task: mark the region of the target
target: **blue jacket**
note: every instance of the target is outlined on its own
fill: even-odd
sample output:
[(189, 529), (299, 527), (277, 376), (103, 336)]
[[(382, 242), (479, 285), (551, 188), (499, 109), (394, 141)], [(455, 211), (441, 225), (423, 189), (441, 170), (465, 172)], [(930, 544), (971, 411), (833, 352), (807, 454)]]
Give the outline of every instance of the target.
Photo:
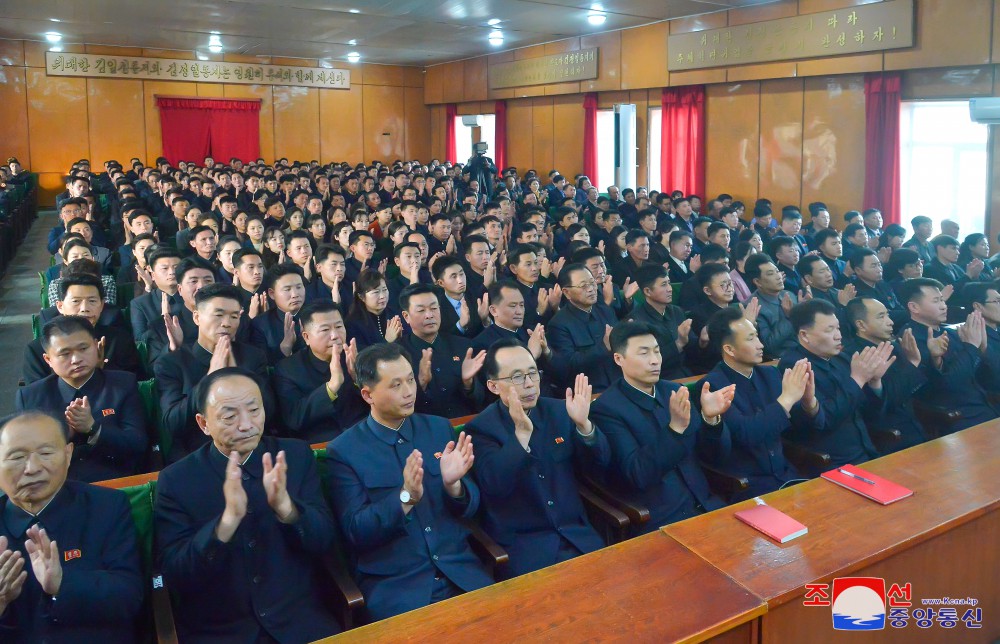
[[(956, 431), (998, 418), (997, 410), (990, 404), (985, 390), (975, 376), (984, 357), (978, 348), (963, 342), (954, 330), (944, 329), (949, 335), (949, 344), (940, 371), (933, 364), (927, 346), (929, 327), (916, 322), (911, 322), (906, 326), (912, 330), (922, 358), (920, 367), (928, 381), (919, 391), (919, 396), (929, 403), (960, 411), (963, 418), (952, 428)], [(935, 337), (939, 336), (940, 332), (935, 332)]]
[[(268, 311), (255, 317), (250, 324), (250, 332), (249, 343), (266, 352), (269, 363), (272, 367), (286, 357), (280, 349), (280, 345), (284, 338), (284, 323), (285, 313), (281, 311), (275, 306), (271, 306)], [(302, 338), (300, 325), (296, 314), (294, 324), (296, 338), (291, 349), (293, 353), (302, 349), (306, 346)]]
[[(913, 400), (919, 389), (928, 381), (925, 372), (911, 363), (900, 349), (897, 341), (894, 345), (894, 355), (896, 360), (882, 379), (882, 392), (877, 396), (869, 387), (865, 388), (866, 400), (862, 408), (862, 415), (867, 427), (887, 430), (896, 428), (901, 434), (901, 439), (893, 445), (892, 451), (898, 451), (925, 442), (927, 438), (924, 429), (916, 417), (913, 407)], [(861, 338), (856, 337), (845, 344), (845, 355), (851, 355), (875, 344)]]
[(462, 367), (467, 351), (472, 345), (471, 341), (458, 335), (439, 333), (431, 345), (410, 332), (405, 332), (397, 342), (407, 351), (415, 377), (419, 372), (419, 363), (424, 349), (432, 348), (431, 362), (432, 378), (426, 391), (418, 386), (416, 409), (419, 413), (440, 416), (450, 419), (474, 414), (480, 411), (485, 404), (485, 387), (480, 378), (473, 378), (473, 387), (471, 391), (465, 391), (461, 373)]
[[(463, 479), (464, 496), (456, 500), (446, 493), (442, 480), (438, 455), (455, 436), (453, 429), (445, 418), (416, 414), (407, 419), (397, 431), (384, 427), (370, 417), (349, 429), (327, 446), (327, 453), (330, 460), (328, 492), (353, 555), (356, 576), (371, 617), (379, 619), (429, 605), (434, 587), (436, 574), (441, 573), (462, 590), (469, 591), (491, 584), (493, 580), (469, 546), (467, 530), (458, 520), (472, 518), (477, 512), (480, 500), (479, 489), (469, 476)], [(405, 462), (415, 448), (423, 455), (423, 498), (405, 515), (399, 497), (402, 487)]]
[[(712, 392), (735, 383), (736, 388), (733, 402), (723, 418), (732, 436), (733, 450), (722, 466), (728, 472), (747, 477), (751, 486), (741, 494), (741, 498), (749, 498), (775, 490), (788, 481), (802, 476), (784, 457), (781, 436), (793, 427), (791, 417), (777, 401), (782, 391), (782, 371), (772, 366), (762, 365), (755, 367), (749, 379), (720, 361), (702, 382), (709, 381)], [(806, 415), (797, 404), (792, 410), (806, 419)], [(698, 390), (703, 385), (699, 381)]]
[[(793, 418), (793, 430), (788, 437), (805, 446), (815, 450), (828, 453), (831, 457), (830, 468), (848, 464), (858, 464), (877, 457), (878, 453), (871, 441), (861, 413), (861, 407), (865, 400), (865, 393), (850, 376), (850, 356), (842, 353), (829, 360), (823, 359), (797, 345), (782, 355), (778, 367), (782, 371), (793, 367), (795, 362), (803, 358), (809, 359), (815, 378), (816, 397), (820, 405), (819, 413), (813, 419)], [(805, 472), (812, 477), (822, 472)]]
[(290, 434), (311, 444), (331, 440), (347, 428), (362, 420), (369, 412), (369, 407), (348, 372), (344, 355), (340, 359), (344, 380), (338, 392), (336, 400), (331, 401), (326, 385), (330, 378), (330, 364), (316, 357), (310, 348), (306, 347), (278, 363), (273, 375), (274, 388), (283, 424)]
[(465, 430), (472, 435), (476, 457), (474, 471), (482, 496), (484, 527), (508, 552), (510, 559), (508, 569), (512, 575), (519, 575), (558, 563), (560, 550), (566, 542), (582, 555), (603, 547), (604, 543), (589, 522), (580, 497), (573, 466), (605, 468), (610, 460), (610, 447), (604, 434), (595, 426), (595, 435), (585, 442), (567, 413), (564, 401), (542, 397), (528, 415), (534, 427), (526, 452), (514, 434), (514, 423), (506, 406), (499, 400), (488, 407), (465, 426)]
[(604, 391), (620, 373), (620, 369), (615, 363), (611, 352), (605, 345), (603, 340), (607, 326), (615, 326), (617, 320), (611, 308), (595, 304), (589, 313), (568, 302), (546, 325), (546, 335), (553, 354), (553, 362), (561, 367), (561, 379), (555, 383), (563, 387), (569, 386), (577, 373), (585, 373), (595, 393)]
[(669, 396), (681, 386), (670, 381), (660, 380), (655, 386), (655, 398), (631, 386), (620, 377), (591, 406), (591, 419), (606, 435), (611, 447), (612, 459), (608, 474), (608, 483), (648, 507), (651, 519), (639, 528), (643, 532), (651, 532), (664, 525), (722, 507), (722, 501), (710, 493), (707, 481), (698, 464), (699, 455), (714, 463), (723, 462), (731, 450), (731, 437), (724, 422), (714, 427), (703, 423), (699, 413), (692, 404), (691, 421), (682, 435), (668, 428), (670, 421)]
[(661, 368), (661, 378), (671, 380), (692, 375), (684, 365), (684, 354), (677, 348), (678, 328), (685, 320), (684, 312), (677, 306), (668, 305), (662, 315), (651, 306), (647, 301), (640, 306), (635, 308), (629, 317), (635, 321), (649, 324), (653, 328), (659, 347), (662, 361)]
[[(24, 559), (27, 578), (19, 598), (9, 605), (0, 621), (0, 640), (8, 644), (36, 644), (40, 642), (56, 642), (68, 644), (129, 644), (137, 641), (135, 620), (142, 605), (145, 586), (142, 574), (135, 530), (127, 498), (121, 491), (97, 487), (68, 480), (36, 518), (13, 505), (7, 497), (0, 498), (0, 536), (7, 537), (10, 549), (20, 553)], [(57, 544), (62, 554), (63, 578), (57, 600), (47, 599), (33, 573), (25, 547), (27, 528), (36, 523), (40, 524)]]
[(96, 369), (93, 375), (79, 390), (75, 390), (59, 377), (53, 374), (16, 391), (16, 409), (47, 411), (62, 419), (67, 406), (75, 399), (87, 396), (95, 424), (96, 439), (91, 443), (94, 433), (88, 435), (76, 434), (73, 439), (74, 449), (69, 474), (71, 479), (92, 482), (128, 476), (139, 472), (149, 441), (135, 376), (126, 372)]
[[(181, 642), (253, 642), (265, 634), (280, 642), (305, 642), (336, 634), (341, 628), (323, 605), (320, 575), (324, 574), (320, 558), (333, 546), (337, 529), (324, 498), (314, 455), (303, 441), (264, 437), (242, 467), (248, 511), (228, 544), (217, 540), (214, 533), (225, 507), (223, 488), (227, 459), (212, 442), (160, 472), (154, 510), (156, 553), (167, 585), (174, 597), (174, 614)], [(268, 504), (262, 481), (262, 456), (267, 451), (274, 457), (280, 449), (286, 451), (288, 492), (301, 515), (295, 524), (281, 524)]]

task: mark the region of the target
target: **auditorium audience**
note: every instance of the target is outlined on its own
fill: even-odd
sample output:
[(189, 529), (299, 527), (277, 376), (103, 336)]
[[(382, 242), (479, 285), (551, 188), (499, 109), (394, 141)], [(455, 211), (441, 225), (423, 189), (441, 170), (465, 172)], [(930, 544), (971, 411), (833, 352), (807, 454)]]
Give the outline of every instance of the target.
[[(579, 496), (591, 487), (612, 502), (645, 505), (650, 520), (630, 526), (633, 535), (780, 488), (844, 463), (858, 464), (998, 417), (991, 395), (1000, 394), (1000, 295), (986, 235), (960, 237), (957, 223), (913, 216), (911, 238), (877, 208), (835, 213), (820, 200), (809, 204), (806, 223), (799, 205), (756, 199), (751, 213), (728, 193), (705, 199), (684, 192), (611, 185), (604, 196), (583, 176), (505, 167), (492, 188), (461, 164), (396, 160), (359, 164), (288, 161), (171, 162), (160, 157), (153, 168), (108, 161), (99, 175), (85, 159), (72, 165), (57, 201), (60, 222), (47, 235), (54, 266), (44, 272), (36, 339), (24, 347), (24, 385), (14, 398), (26, 415), (0, 427), (0, 457), (12, 439), (64, 460), (27, 463), (48, 476), (50, 508), (7, 500), (0, 548), (0, 640), (119, 641), (139, 610), (142, 587), (87, 590), (80, 558), (58, 560), (79, 597), (45, 606), (46, 584), (26, 568), (25, 553), (52, 537), (105, 553), (103, 538), (122, 547), (92, 565), (136, 569), (135, 542), (122, 499), (63, 479), (98, 481), (167, 467), (159, 475), (155, 517), (156, 563), (175, 599), (174, 612), (181, 641), (308, 641), (340, 631), (326, 604), (325, 558), (349, 562), (372, 620), (394, 615), (591, 552), (605, 546)], [(468, 542), (476, 522), (506, 551), (509, 560), (489, 572)], [(46, 524), (50, 538), (29, 523), (54, 511), (74, 519), (74, 527)], [(304, 443), (327, 443), (325, 463), (318, 465)], [(719, 477), (745, 477), (750, 487), (722, 490)], [(8, 186), (33, 181), (13, 160)]]

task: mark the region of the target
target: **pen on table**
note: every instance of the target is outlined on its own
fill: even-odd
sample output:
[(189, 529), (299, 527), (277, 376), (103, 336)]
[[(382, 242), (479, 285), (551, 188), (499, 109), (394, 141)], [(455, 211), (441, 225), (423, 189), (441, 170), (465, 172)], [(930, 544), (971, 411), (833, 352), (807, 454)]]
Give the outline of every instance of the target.
[(876, 485), (875, 481), (860, 476), (853, 473), (845, 470), (839, 467), (837, 471), (847, 476), (861, 481), (868, 484), (872, 485)]

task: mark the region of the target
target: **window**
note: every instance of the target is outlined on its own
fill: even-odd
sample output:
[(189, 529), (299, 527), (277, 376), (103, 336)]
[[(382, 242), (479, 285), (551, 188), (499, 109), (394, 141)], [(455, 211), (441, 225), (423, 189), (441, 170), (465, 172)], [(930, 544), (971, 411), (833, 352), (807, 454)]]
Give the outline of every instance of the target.
[(901, 156), (901, 201), (902, 223), (907, 226), (912, 217), (923, 214), (934, 220), (936, 232), (940, 230), (940, 220), (952, 219), (960, 225), (962, 235), (984, 231), (988, 175), (988, 126), (972, 122), (969, 113), (968, 101), (905, 101), (901, 103), (900, 126)]
[(648, 123), (648, 142), (647, 149), (648, 157), (647, 161), (648, 179), (646, 184), (648, 191), (661, 191), (661, 159), (662, 137), (662, 107), (649, 108)]
[(607, 187), (615, 183), (615, 159), (616, 155), (615, 144), (615, 115), (614, 110), (597, 110), (597, 117), (597, 176), (592, 178), (592, 182), (600, 193), (607, 193)]
[(491, 114), (481, 115), (484, 124), (479, 128), (480, 134), (479, 138), (474, 140), (474, 128), (464, 125), (461, 116), (455, 117), (456, 146), (457, 162), (465, 164), (472, 155), (472, 144), (479, 141), (487, 142), (488, 148), (487, 155), (493, 158), (495, 154), (495, 115)]

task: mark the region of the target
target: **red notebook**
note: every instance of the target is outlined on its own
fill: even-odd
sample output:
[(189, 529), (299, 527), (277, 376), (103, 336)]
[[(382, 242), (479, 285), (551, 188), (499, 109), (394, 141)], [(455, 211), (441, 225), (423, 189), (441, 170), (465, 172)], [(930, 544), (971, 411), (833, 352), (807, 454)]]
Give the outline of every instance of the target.
[(735, 517), (780, 543), (784, 543), (808, 533), (807, 527), (771, 506), (759, 504), (752, 508), (736, 512)]
[(820, 476), (830, 481), (880, 503), (886, 505), (913, 495), (913, 491), (867, 471), (848, 464), (824, 473)]

